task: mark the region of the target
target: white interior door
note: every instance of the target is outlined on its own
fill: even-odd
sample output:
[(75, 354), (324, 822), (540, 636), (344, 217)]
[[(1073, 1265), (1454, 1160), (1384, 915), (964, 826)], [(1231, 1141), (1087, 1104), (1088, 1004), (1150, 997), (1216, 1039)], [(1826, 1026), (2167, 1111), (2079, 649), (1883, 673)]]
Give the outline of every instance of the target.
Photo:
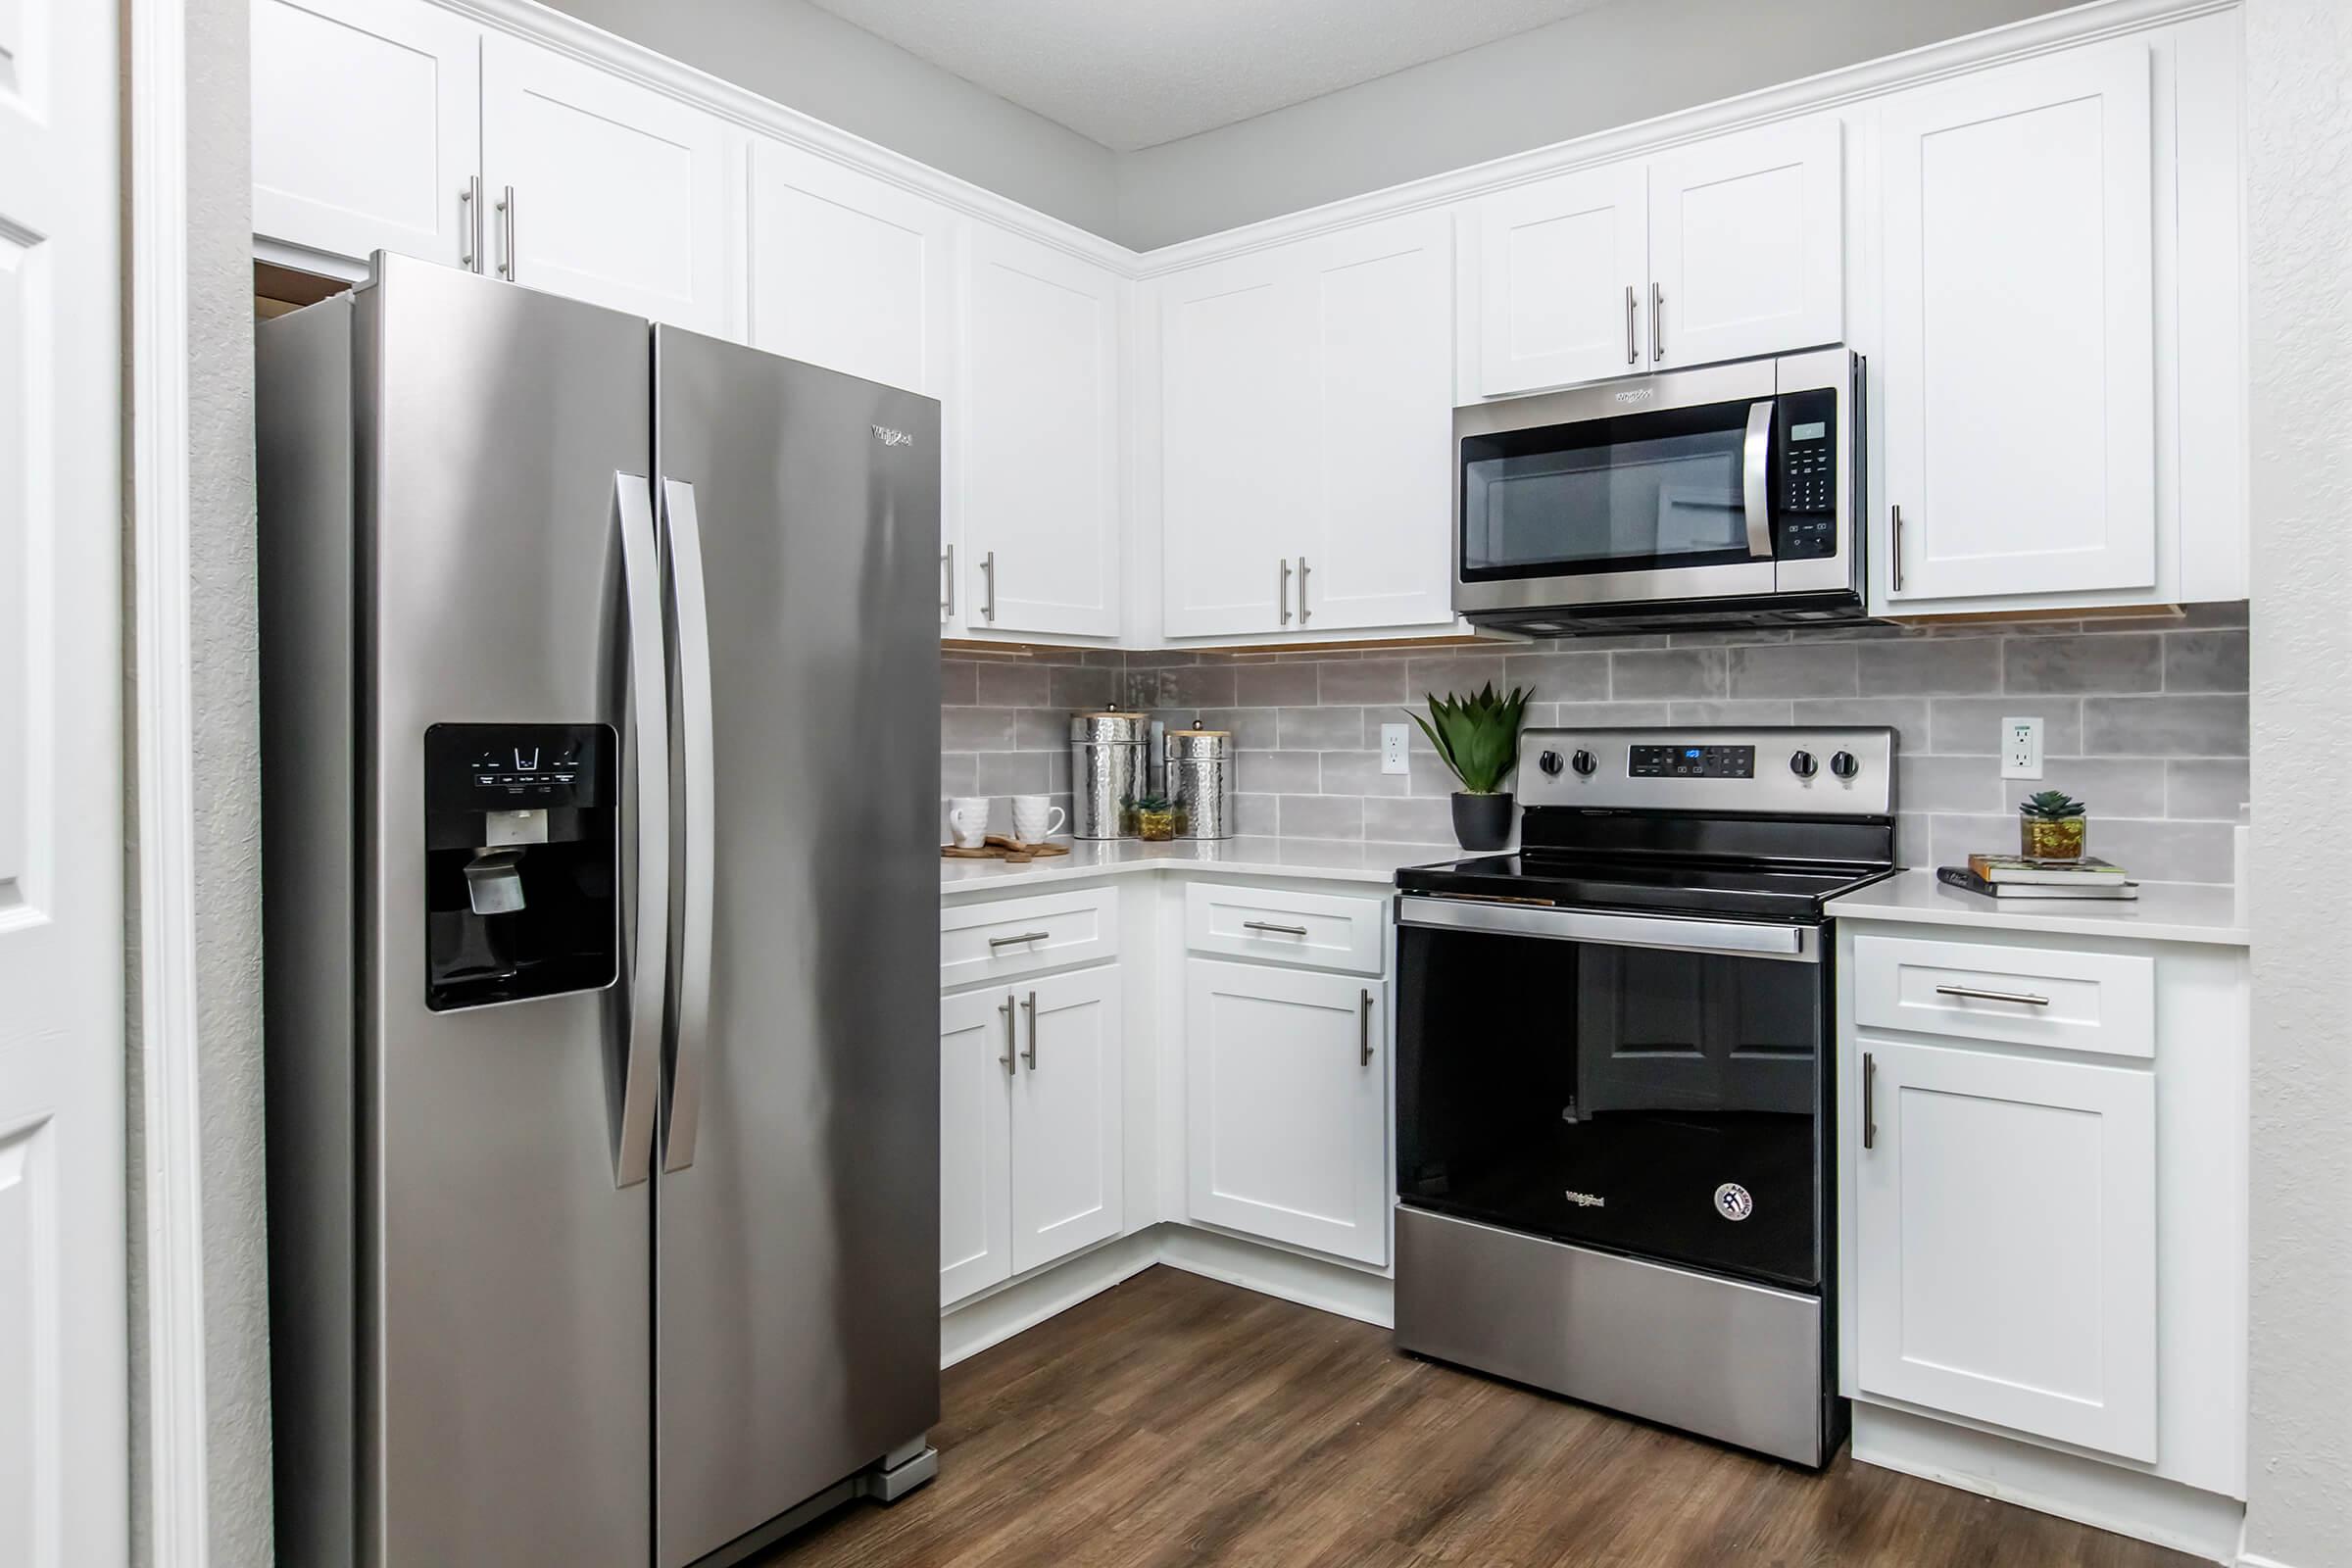
[(1647, 368), (1647, 290), (1646, 177), (1643, 164), (1636, 161), (1548, 178), (1489, 197), (1479, 203), (1481, 341), (1479, 391), (1489, 397), (1634, 373)]
[(121, 690), (120, 308), (118, 8), (85, 0), (14, 0), (0, 4), (0, 1564), (41, 1568), (122, 1562), (127, 1552), (123, 1122)]
[(940, 1152), (941, 1301), (944, 1306), (1006, 1278), (1011, 1271), (1008, 1134), (1014, 1054), (1015, 1005), (1011, 994), (992, 991), (945, 998), (941, 1004), (941, 1149)]
[(1836, 343), (1842, 337), (1842, 189), (1841, 125), (1836, 115), (1824, 115), (1734, 135), (1716, 137), (1662, 155), (1649, 165), (1650, 345), (1655, 365), (1662, 368), (1742, 359)]
[(1354, 228), (1307, 245), (1302, 316), (1308, 327), (1314, 456), (1299, 611), (1306, 630), (1333, 630), (1448, 624), (1451, 620), (1452, 541), (1447, 519), (1454, 477), (1450, 374), (1453, 314), (1453, 227), (1449, 214), (1429, 212)]
[(1107, 270), (1023, 236), (976, 222), (968, 231), (961, 365), (964, 497), (962, 527), (967, 627), (977, 630), (1094, 636), (1116, 636), (1120, 626), (1119, 337), (1124, 285)]
[(1299, 459), (1307, 419), (1308, 343), (1301, 298), (1293, 285), (1302, 259), (1298, 247), (1287, 247), (1233, 259), (1172, 275), (1157, 282), (1162, 426), (1160, 481), (1164, 633), (1173, 637), (1270, 632), (1297, 627), (1296, 556), (1312, 547), (1308, 514), (1311, 471)]
[(1108, 966), (1041, 981), (1017, 993), (1018, 1069), (1013, 1087), (1011, 1213), (1013, 1269), (1024, 1272), (1119, 1233), (1123, 1215), (1123, 1115), (1118, 969)]
[(1386, 1169), (1386, 995), (1384, 983), (1346, 976), (1194, 958), (1188, 961), (1186, 1035), (1188, 1208), (1196, 1220), (1376, 1264), (1387, 1262), (1389, 1191)]
[(2156, 1459), (2155, 1106), (2149, 1070), (1865, 1038), (1859, 1123), (1872, 1128), (1857, 1173), (1859, 1389), (2140, 1461)]
[[(729, 130), (717, 118), (583, 63), (497, 31), (483, 40), (481, 113), (489, 271), (520, 283), (713, 335), (729, 335), (727, 292), (730, 235), (726, 182)], [(512, 208), (496, 211), (512, 190)]]
[(2153, 587), (2156, 577), (2154, 350), (2150, 56), (2145, 40), (2129, 39), (2002, 68), (1891, 97), (1883, 108), (1886, 343), (1873, 368), (1886, 387), (1886, 501), (1900, 510), (1895, 597), (1914, 600)]
[(356, 260), (382, 249), (454, 266), (470, 263), (474, 218), (466, 198), (480, 168), (479, 56), (482, 30), (468, 20), (423, 0), (253, 0), (251, 12), (254, 193), (253, 229), (262, 237)]

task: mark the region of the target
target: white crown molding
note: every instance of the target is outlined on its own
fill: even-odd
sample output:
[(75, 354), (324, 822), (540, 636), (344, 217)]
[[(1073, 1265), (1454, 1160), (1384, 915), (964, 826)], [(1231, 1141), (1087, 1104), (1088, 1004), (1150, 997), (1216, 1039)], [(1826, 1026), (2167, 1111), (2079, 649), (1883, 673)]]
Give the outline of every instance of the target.
[(127, 75), (128, 416), (135, 604), (138, 978), (141, 1028), (146, 1323), (148, 1416), (152, 1568), (203, 1568), (209, 1557), (208, 1450), (194, 847), (189, 466), (185, 12), (183, 0), (129, 0), (124, 13)]

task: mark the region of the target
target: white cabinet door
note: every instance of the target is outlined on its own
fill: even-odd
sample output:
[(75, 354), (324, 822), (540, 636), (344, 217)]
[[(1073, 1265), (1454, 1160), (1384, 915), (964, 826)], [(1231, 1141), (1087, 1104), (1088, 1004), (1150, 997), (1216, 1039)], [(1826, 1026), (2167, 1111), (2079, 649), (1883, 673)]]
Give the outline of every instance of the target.
[(1008, 1278), (1012, 1270), (1009, 1166), (1010, 1063), (1014, 1063), (1014, 998), (1008, 993), (990, 991), (944, 998), (941, 1004), (940, 1287), (943, 1306)]
[(974, 630), (1113, 637), (1120, 627), (1119, 342), (1123, 284), (1107, 270), (1025, 237), (977, 222), (968, 229), (959, 379), (961, 389), (965, 622)]
[(1307, 541), (1299, 546), (1298, 624), (1311, 631), (1450, 623), (1452, 572), (1452, 222), (1447, 213), (1430, 212), (1361, 226), (1308, 244), (1300, 271), (1309, 362), (1308, 398), (1274, 427), (1294, 445), (1304, 435), (1310, 449)]
[(1860, 1390), (2139, 1461), (2156, 1459), (2155, 1082), (2147, 1070), (1862, 1038), (1857, 1108), (1845, 1135), (1868, 1137), (1858, 1159), (1857, 1234)]
[(1901, 518), (1894, 530), (1893, 598), (1919, 600), (2147, 588), (2156, 582), (2151, 191), (2150, 55), (2145, 40), (2130, 39), (1992, 70), (1887, 99), (1883, 110), (1886, 341), (1873, 366), (1886, 396), (1886, 500)]
[(425, 0), (254, 0), (251, 12), (254, 229), (263, 238), (357, 260), (379, 248), (453, 266), (470, 265), (473, 227), (466, 197), (479, 167), (479, 26)]
[(1012, 1265), (1016, 1272), (1032, 1269), (1119, 1233), (1123, 1216), (1123, 1116), (1119, 972), (1114, 966), (1046, 979), (1017, 994), (1019, 1044), (1011, 1100), (1011, 1204)]
[(1292, 628), (1297, 622), (1296, 559), (1309, 535), (1310, 474), (1298, 456), (1311, 427), (1301, 400), (1308, 382), (1307, 336), (1294, 281), (1298, 270), (1295, 248), (1257, 253), (1174, 274), (1156, 283), (1160, 351), (1163, 631), (1171, 637), (1272, 632)]
[(1663, 368), (1761, 356), (1838, 342), (1842, 335), (1842, 193), (1841, 127), (1837, 116), (1823, 116), (1695, 143), (1652, 161), (1647, 177), (1651, 286), (1648, 336), (1654, 366)]
[[(591, 66), (494, 31), (484, 38), (482, 62), (482, 164), (488, 204), (487, 269), (514, 281), (713, 335), (729, 335), (727, 298), (731, 222), (727, 169), (730, 132), (719, 119)], [(512, 190), (512, 208), (498, 210)]]
[(1481, 293), (1478, 393), (1490, 397), (1638, 372), (1648, 365), (1645, 293), (1648, 280), (1645, 167), (1639, 161), (1548, 178), (1486, 198), (1478, 205)]
[(1194, 958), (1188, 962), (1186, 1029), (1188, 1211), (1193, 1219), (1378, 1265), (1388, 1261), (1389, 1186), (1386, 1165), (1386, 988), (1379, 981)]

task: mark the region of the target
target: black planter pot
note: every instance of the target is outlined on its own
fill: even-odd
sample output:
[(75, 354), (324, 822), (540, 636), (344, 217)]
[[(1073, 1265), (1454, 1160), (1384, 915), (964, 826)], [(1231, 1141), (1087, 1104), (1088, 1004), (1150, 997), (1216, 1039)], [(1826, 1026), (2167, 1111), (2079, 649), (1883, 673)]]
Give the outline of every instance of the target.
[(1452, 820), (1457, 839), (1462, 848), (1469, 851), (1491, 851), (1502, 849), (1509, 840), (1513, 824), (1513, 795), (1508, 792), (1485, 795), (1457, 792), (1451, 796)]

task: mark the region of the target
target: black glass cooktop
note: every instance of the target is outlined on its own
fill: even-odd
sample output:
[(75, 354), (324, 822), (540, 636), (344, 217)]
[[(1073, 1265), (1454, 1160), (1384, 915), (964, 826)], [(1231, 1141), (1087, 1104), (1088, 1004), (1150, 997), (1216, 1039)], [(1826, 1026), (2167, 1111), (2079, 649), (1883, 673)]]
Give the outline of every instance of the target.
[(1403, 893), (1499, 900), (1561, 907), (1642, 909), (1796, 921), (1819, 921), (1825, 901), (1888, 874), (1884, 868), (1838, 865), (1636, 861), (1561, 855), (1506, 854), (1400, 869), (1396, 883)]

